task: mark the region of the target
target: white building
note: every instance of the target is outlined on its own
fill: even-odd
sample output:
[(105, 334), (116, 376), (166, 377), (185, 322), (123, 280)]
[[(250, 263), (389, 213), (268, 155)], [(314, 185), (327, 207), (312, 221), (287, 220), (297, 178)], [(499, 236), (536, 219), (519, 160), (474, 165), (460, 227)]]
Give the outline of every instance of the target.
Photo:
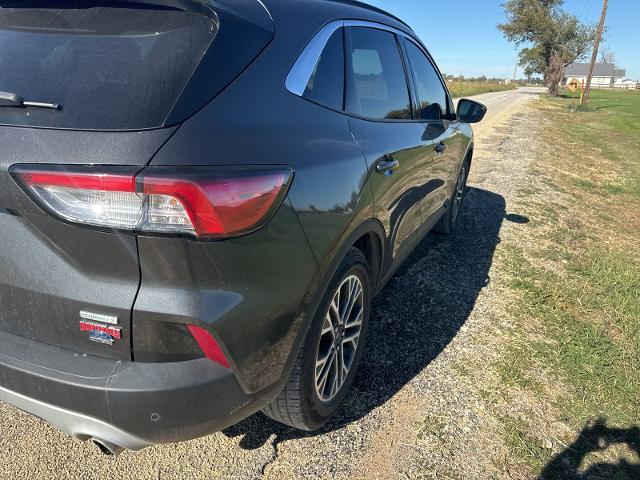
[[(596, 88), (601, 87), (605, 88), (614, 86), (615, 84), (623, 81), (626, 73), (625, 69), (619, 69), (613, 64), (596, 63), (594, 67), (594, 72), (591, 85)], [(565, 69), (563, 83), (566, 85), (572, 78), (576, 78), (581, 83), (586, 83), (589, 70), (589, 64), (585, 63), (574, 63), (569, 65)]]
[(635, 80), (627, 79), (617, 79), (613, 86), (616, 88), (627, 89), (635, 89), (640, 88), (640, 82), (636, 82)]

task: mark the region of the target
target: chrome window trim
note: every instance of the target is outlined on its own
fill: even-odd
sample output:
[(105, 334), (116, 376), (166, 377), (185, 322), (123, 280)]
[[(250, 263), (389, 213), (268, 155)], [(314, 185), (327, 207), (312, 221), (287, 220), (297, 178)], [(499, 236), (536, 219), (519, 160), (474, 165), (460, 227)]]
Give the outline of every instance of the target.
[[(290, 70), (285, 81), (285, 86), (290, 93), (303, 97), (307, 86), (316, 64), (333, 33), (340, 28), (351, 27), (360, 27), (380, 29), (401, 36), (415, 44), (426, 56), (436, 71), (445, 90), (449, 104), (452, 110), (451, 114), (455, 114), (455, 107), (446, 82), (429, 51), (423, 45), (419, 39), (403, 31), (385, 24), (362, 20), (336, 20), (327, 24), (318, 31), (303, 50)], [(420, 119), (408, 120), (371, 119), (340, 110), (338, 110), (347, 115), (371, 121), (400, 123), (417, 122), (424, 122)]]
[(322, 53), (333, 33), (344, 26), (344, 21), (335, 21), (326, 25), (317, 33), (314, 36), (297, 59), (286, 78), (285, 85), (288, 91), (294, 94), (302, 97), (304, 93), (316, 65)]
[(383, 30), (406, 37), (416, 43), (415, 39), (407, 33), (393, 27), (386, 25), (368, 21), (356, 20), (337, 20), (329, 23), (319, 30), (314, 36), (299, 56), (286, 77), (285, 85), (288, 91), (298, 96), (303, 96), (314, 69), (323, 51), (332, 35), (340, 28), (349, 27), (358, 27), (373, 28)]

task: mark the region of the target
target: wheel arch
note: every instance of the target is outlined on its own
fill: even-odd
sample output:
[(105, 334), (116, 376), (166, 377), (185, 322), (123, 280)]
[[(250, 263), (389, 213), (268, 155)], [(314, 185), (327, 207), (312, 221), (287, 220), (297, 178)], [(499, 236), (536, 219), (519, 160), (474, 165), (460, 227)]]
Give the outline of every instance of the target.
[(363, 252), (369, 266), (370, 280), (372, 289), (375, 291), (379, 284), (382, 271), (384, 242), (380, 237), (380, 233), (371, 231), (364, 234), (354, 242), (353, 246)]
[(371, 270), (372, 288), (375, 290), (381, 278), (386, 250), (387, 238), (383, 224), (377, 218), (368, 218), (355, 227), (348, 229), (348, 233), (344, 235), (340, 241), (336, 242), (337, 246), (328, 254), (329, 258), (319, 262), (322, 264), (327, 265), (324, 269), (323, 275), (322, 290), (324, 290), (331, 280), (343, 259), (352, 247), (358, 248), (365, 254)]
[(372, 280), (371, 289), (373, 293), (377, 292), (383, 276), (383, 270), (386, 247), (386, 235), (382, 223), (377, 219), (369, 218), (356, 227), (350, 230), (339, 243), (330, 259), (327, 259), (321, 275), (321, 280), (317, 283), (308, 311), (304, 319), (284, 369), (282, 381), (286, 381), (293, 367), (296, 358), (310, 327), (312, 320), (316, 315), (325, 292), (344, 258), (352, 247), (360, 248), (363, 252), (370, 265), (370, 276)]
[(473, 162), (474, 150), (475, 146), (473, 142), (474, 141), (471, 141), (468, 146), (465, 154), (463, 157), (463, 161), (468, 161), (471, 166), (472, 160)]

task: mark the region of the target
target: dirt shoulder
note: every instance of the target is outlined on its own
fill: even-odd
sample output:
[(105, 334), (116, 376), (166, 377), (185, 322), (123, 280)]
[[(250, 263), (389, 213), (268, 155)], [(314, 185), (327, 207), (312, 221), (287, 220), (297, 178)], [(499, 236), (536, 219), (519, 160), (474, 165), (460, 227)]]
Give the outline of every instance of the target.
[[(502, 388), (500, 376), (490, 366), (499, 363), (514, 321), (510, 311), (518, 300), (503, 277), (500, 259), (505, 248), (519, 236), (518, 232), (528, 227), (521, 213), (514, 205), (520, 188), (529, 183), (529, 168), (536, 158), (536, 137), (541, 118), (528, 102), (502, 116), (507, 122), (496, 122), (490, 126), (492, 134), (487, 136), (480, 132), (470, 182), (471, 187), (459, 229), (452, 238), (433, 237), (426, 240), (407, 269), (392, 287), (389, 297), (400, 304), (416, 304), (413, 293), (402, 285), (419, 285), (421, 309), (393, 328), (402, 326), (416, 329), (424, 346), (408, 350), (407, 355), (419, 355), (428, 347), (434, 358), (408, 382), (403, 394), (388, 403), (382, 423), (402, 424), (401, 442), (392, 447), (387, 454), (394, 476), (377, 475), (380, 469), (365, 459), (359, 464), (365, 478), (509, 478), (509, 447), (504, 439), (504, 424), (492, 401), (494, 395), (499, 397)], [(391, 435), (382, 429), (382, 435), (375, 435), (371, 444), (378, 450)], [(405, 402), (411, 403), (413, 415), (400, 422), (394, 420), (406, 407)]]

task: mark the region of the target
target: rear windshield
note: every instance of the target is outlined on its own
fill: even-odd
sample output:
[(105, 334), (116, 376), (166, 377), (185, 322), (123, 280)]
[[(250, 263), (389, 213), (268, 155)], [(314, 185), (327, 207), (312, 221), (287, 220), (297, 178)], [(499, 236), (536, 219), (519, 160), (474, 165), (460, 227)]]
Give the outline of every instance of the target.
[(134, 130), (161, 127), (217, 32), (217, 20), (205, 15), (167, 8), (148, 6), (106, 7), (96, 6), (79, 7), (77, 1), (74, 8), (0, 8), (0, 91), (15, 94), (27, 101), (60, 104), (61, 110), (0, 106), (0, 124), (52, 128), (99, 130)]

